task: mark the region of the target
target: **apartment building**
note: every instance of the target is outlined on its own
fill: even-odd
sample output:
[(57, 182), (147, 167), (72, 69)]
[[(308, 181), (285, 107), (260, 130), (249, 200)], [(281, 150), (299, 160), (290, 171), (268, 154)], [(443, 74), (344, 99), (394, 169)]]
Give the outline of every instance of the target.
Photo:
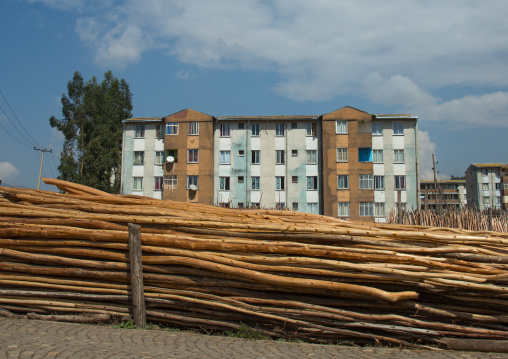
[(216, 145), (214, 155), (215, 171), (214, 188), (214, 203), (224, 206), (244, 207), (245, 206), (267, 208), (289, 209), (311, 213), (322, 213), (322, 206), (319, 189), (320, 173), (319, 148), (320, 126), (318, 126), (318, 116), (262, 116), (258, 117), (217, 117), (214, 140)]
[(128, 194), (141, 195), (159, 199), (163, 199), (163, 186), (164, 166), (166, 159), (164, 152), (164, 137), (165, 125), (161, 118), (133, 118), (123, 121), (122, 161), (121, 184), (121, 194)]
[(488, 208), (502, 209), (502, 185), (503, 187), (501, 172), (505, 165), (498, 163), (487, 163), (485, 164), (471, 164), (465, 172), (466, 177), (467, 199), (468, 206), (473, 206), (480, 210)]
[[(163, 146), (165, 164), (161, 165), (163, 180), (162, 199), (221, 205), (225, 207), (252, 207), (288, 209), (355, 220), (372, 221), (385, 221), (399, 199), (403, 207), (414, 208), (419, 207), (419, 193), (417, 151), (417, 117), (409, 115), (373, 115), (349, 106), (327, 114), (312, 116), (213, 116), (189, 109), (158, 119), (130, 119), (125, 121), (123, 159), (126, 165), (122, 173), (123, 193), (151, 195), (152, 171), (142, 169), (147, 177), (142, 179), (150, 187), (135, 185), (130, 182), (141, 180), (129, 176), (140, 177), (141, 169), (132, 164), (137, 156), (126, 152), (140, 152), (141, 144), (129, 144), (138, 140), (134, 127), (144, 123), (147, 130), (150, 126), (149, 121), (153, 121), (154, 129), (163, 127)], [(146, 136), (143, 147), (149, 149), (147, 143), (153, 139)], [(154, 171), (152, 176), (160, 177), (161, 172)], [(160, 140), (161, 132), (155, 140)], [(158, 143), (157, 152), (162, 147)]]
[(456, 179), (452, 180), (442, 180), (436, 181), (438, 185), (432, 180), (420, 180), (421, 206), (422, 209), (434, 209), (434, 210), (442, 208), (458, 208), (467, 205), (466, 192), (466, 180), (461, 180)]

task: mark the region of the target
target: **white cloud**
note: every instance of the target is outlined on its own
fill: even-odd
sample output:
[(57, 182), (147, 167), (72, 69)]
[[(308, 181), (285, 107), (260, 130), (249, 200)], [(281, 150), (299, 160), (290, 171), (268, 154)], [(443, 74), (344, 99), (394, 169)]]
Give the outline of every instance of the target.
[(18, 170), (15, 166), (8, 162), (0, 162), (0, 180), (7, 181), (15, 179), (19, 174)]
[[(505, 124), (503, 117), (507, 95), (503, 92), (475, 96), (444, 102), (432, 95), (432, 90), (446, 86), (481, 86), (498, 90), (508, 85), (508, 77), (500, 75), (506, 72), (506, 51), (508, 2), (501, 0), (478, 2), (458, 0), (440, 1), (396, 0), (383, 1), (325, 0), (243, 0), (149, 0), (141, 2), (135, 0), (111, 1), (104, 1), (97, 10), (90, 10), (78, 20), (76, 27), (81, 39), (95, 52), (95, 61), (102, 66), (121, 68), (138, 62), (147, 51), (161, 50), (183, 62), (201, 67), (253, 69), (276, 72), (278, 82), (274, 87), (275, 93), (296, 100), (323, 101), (345, 93), (365, 95), (378, 103), (401, 106), (423, 112), (430, 118), (449, 120), (455, 119), (471, 124), (490, 113), (490, 124)], [(77, 0), (37, 0), (55, 7), (82, 3)], [(457, 109), (469, 112), (458, 117), (449, 115)]]
[(431, 121), (450, 122), (455, 126), (461, 127), (476, 126), (508, 126), (508, 92), (497, 92), (480, 95), (469, 95), (461, 98), (445, 101), (433, 96), (428, 92), (422, 89), (409, 79), (400, 75), (393, 76), (387, 79), (382, 77), (378, 72), (367, 75), (364, 91), (373, 102), (385, 105), (394, 105), (400, 107), (402, 111), (417, 115), (421, 121)]
[(433, 169), (433, 163), (432, 156), (434, 153), (434, 158), (436, 162), (436, 177), (440, 180), (445, 179), (449, 179), (450, 175), (446, 173), (441, 173), (439, 170), (438, 161), (436, 151), (436, 144), (431, 140), (428, 131), (418, 131), (418, 155), (419, 171), (420, 179), (427, 180), (431, 180), (434, 178)]

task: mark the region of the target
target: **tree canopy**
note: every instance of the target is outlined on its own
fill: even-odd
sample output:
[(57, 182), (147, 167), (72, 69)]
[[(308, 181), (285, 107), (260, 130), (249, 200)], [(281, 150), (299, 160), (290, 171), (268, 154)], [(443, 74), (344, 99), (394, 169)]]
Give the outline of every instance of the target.
[(124, 79), (120, 80), (114, 77), (111, 71), (105, 72), (103, 83), (98, 83), (95, 76), (85, 83), (80, 73), (76, 71), (72, 79), (67, 84), (68, 95), (63, 94), (61, 99), (63, 119), (58, 119), (53, 115), (49, 120), (51, 126), (59, 130), (65, 137), (59, 168), (60, 174), (57, 178), (85, 185), (111, 193), (118, 193), (120, 189), (122, 126), (122, 120), (132, 117), (132, 97), (128, 85)]

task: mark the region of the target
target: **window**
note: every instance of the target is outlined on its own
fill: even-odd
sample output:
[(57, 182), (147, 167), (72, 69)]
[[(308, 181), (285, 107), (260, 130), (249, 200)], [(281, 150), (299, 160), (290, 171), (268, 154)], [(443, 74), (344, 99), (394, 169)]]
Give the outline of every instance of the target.
[(298, 183), (298, 176), (292, 176), (292, 183)]
[(506, 189), (508, 189), (508, 182), (507, 182), (503, 184), (503, 188)]
[(285, 134), (285, 124), (283, 123), (276, 123), (275, 126), (275, 136), (284, 136)]
[(255, 176), (251, 177), (251, 182), (252, 184), (251, 189), (254, 190), (259, 190), (260, 188), (260, 177), (253, 177)]
[(238, 202), (237, 207), (240, 208), (244, 208), (244, 203), (242, 202)]
[(298, 209), (298, 202), (293, 202), (292, 205), (292, 209), (293, 211), (297, 211)]
[(279, 176), (275, 177), (276, 181), (275, 185), (276, 189), (275, 187), (276, 190), (281, 190), (281, 191), (285, 190), (285, 177), (283, 176)]
[(379, 190), (384, 190), (384, 176), (374, 176), (374, 189)]
[(198, 153), (199, 155), (198, 149), (189, 149), (188, 152), (188, 163), (198, 163)]
[(374, 187), (373, 179), (373, 175), (371, 174), (360, 174), (359, 177), (359, 188), (362, 189), (373, 189)]
[(484, 168), (485, 169), (481, 169), (481, 171), (483, 175), (484, 176), (488, 176), (488, 169)]
[(144, 152), (142, 151), (134, 151), (134, 165), (143, 165), (144, 163)]
[(374, 203), (374, 216), (379, 217), (384, 217), (385, 215), (385, 203), (379, 202), (381, 203)]
[(141, 177), (133, 177), (133, 190), (143, 190), (143, 178)]
[(255, 208), (259, 209), (260, 207), (260, 203), (258, 202), (251, 202), (250, 206), (251, 208)]
[(306, 153), (306, 163), (309, 164), (316, 164), (317, 162), (317, 150), (307, 150)]
[(174, 149), (170, 149), (166, 150), (166, 156), (169, 157), (173, 157), (174, 162), (177, 163), (178, 161), (178, 150)]
[(483, 183), (482, 186), (482, 190), (484, 191), (488, 191), (489, 189), (489, 184), (487, 183)]
[(349, 202), (338, 202), (338, 217), (349, 217)]
[(164, 177), (164, 188), (167, 189), (177, 189), (177, 176), (175, 175), (167, 175), (165, 176)]
[(291, 129), (297, 129), (298, 127), (297, 123), (296, 122), (292, 122), (291, 125)]
[(277, 202), (276, 205), (276, 209), (279, 210), (284, 210), (286, 208), (285, 203), (286, 202)]
[(190, 189), (190, 186), (193, 185), (197, 188), (198, 188), (198, 176), (187, 176), (187, 189)]
[(285, 151), (283, 150), (276, 150), (276, 164), (284, 164), (285, 162)]
[(155, 163), (156, 165), (160, 165), (164, 164), (165, 159), (164, 155), (164, 151), (156, 151), (155, 154)]
[(260, 124), (258, 123), (255, 123), (251, 124), (251, 136), (260, 136)]
[(297, 157), (298, 155), (298, 150), (292, 150), (292, 157)]
[(199, 135), (199, 122), (189, 122), (188, 125), (188, 135)]
[(372, 202), (360, 202), (360, 216), (374, 216), (374, 203)]
[(229, 191), (230, 189), (230, 177), (219, 177), (219, 189), (225, 191)]
[(348, 162), (348, 148), (338, 148), (336, 149), (337, 157), (337, 162)]
[(497, 190), (501, 190), (501, 183), (495, 183), (495, 189)]
[(404, 150), (400, 150), (395, 149), (393, 155), (393, 162), (396, 163), (404, 163)]
[(238, 154), (240, 158), (241, 157), (245, 157), (244, 156), (245, 151), (243, 150), (239, 150)]
[(135, 138), (144, 138), (145, 136), (145, 125), (135, 125), (134, 130), (135, 128)]
[(307, 203), (307, 213), (309, 213), (318, 214), (319, 213), (318, 204), (319, 203)]
[(380, 122), (372, 122), (372, 135), (382, 135), (382, 123)]
[(159, 125), (161, 124), (157, 125), (156, 126), (156, 137), (159, 138), (164, 138), (164, 129), (163, 125)]
[(178, 123), (166, 123), (166, 135), (178, 135)]
[(483, 197), (483, 203), (486, 205), (490, 204), (490, 197), (486, 196), (487, 197)]
[(337, 120), (336, 123), (336, 134), (347, 134), (348, 132), (348, 127), (347, 120)]
[(359, 159), (357, 160), (360, 162), (372, 162), (372, 149), (370, 148), (358, 148)]
[(373, 150), (373, 162), (376, 163), (383, 163), (383, 150)]
[(163, 177), (154, 177), (154, 190), (162, 190), (163, 188)]
[(337, 188), (340, 189), (348, 189), (349, 187), (348, 175), (338, 175), (337, 178)]
[(317, 124), (315, 123), (306, 123), (306, 136), (316, 136), (316, 128)]
[(219, 163), (222, 164), (230, 164), (230, 152), (229, 150), (227, 151), (220, 151), (220, 156)]
[(252, 157), (251, 162), (253, 164), (260, 164), (260, 151), (258, 150), (252, 150), (251, 153)]
[(238, 183), (244, 183), (244, 176), (238, 176)]
[(318, 177), (316, 176), (307, 176), (307, 190), (317, 190), (318, 188)]
[(238, 123), (238, 129), (244, 129), (244, 123)]
[(220, 137), (230, 137), (230, 124), (220, 124)]
[(399, 176), (394, 176), (395, 184), (395, 190), (404, 190), (406, 189), (405, 182), (405, 176), (401, 175)]
[(393, 122), (392, 126), (393, 130), (393, 135), (402, 135), (404, 134), (403, 127), (403, 123), (401, 122)]

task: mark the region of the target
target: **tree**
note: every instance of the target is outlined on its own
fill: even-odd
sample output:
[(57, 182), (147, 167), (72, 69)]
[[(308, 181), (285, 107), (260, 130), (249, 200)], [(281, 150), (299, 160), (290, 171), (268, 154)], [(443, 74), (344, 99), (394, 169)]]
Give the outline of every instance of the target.
[(132, 117), (132, 97), (128, 85), (124, 79), (119, 80), (109, 71), (104, 74), (104, 79), (100, 85), (95, 77), (85, 83), (80, 73), (76, 71), (67, 86), (68, 96), (62, 94), (62, 119), (58, 119), (53, 116), (49, 119), (51, 126), (58, 129), (63, 134), (65, 139), (58, 169), (61, 174), (57, 178), (85, 185), (111, 193), (119, 193), (120, 187), (121, 153), (122, 131), (122, 120)]

